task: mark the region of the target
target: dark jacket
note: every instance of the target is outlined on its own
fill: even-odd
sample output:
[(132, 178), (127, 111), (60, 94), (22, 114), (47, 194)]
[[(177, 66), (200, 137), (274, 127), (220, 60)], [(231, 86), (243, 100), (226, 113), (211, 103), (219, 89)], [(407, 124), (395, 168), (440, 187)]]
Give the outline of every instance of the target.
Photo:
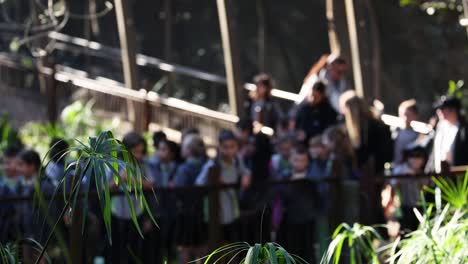
[(251, 102), (250, 109), (250, 118), (254, 121), (256, 121), (260, 123), (273, 129), (276, 129), (277, 124), (282, 119), (283, 114), (278, 104), (273, 99), (269, 98), (264, 100), (255, 101)]
[(454, 144), (453, 153), (453, 164), (451, 165), (455, 166), (468, 165), (468, 123), (463, 119), (460, 123), (459, 130), (456, 136)]
[(295, 120), (296, 126), (296, 130), (301, 130), (305, 132), (307, 140), (322, 133), (324, 130), (337, 123), (337, 114), (331, 105), (327, 98), (320, 103), (316, 105), (312, 105), (309, 103), (302, 103), (299, 107), (296, 114)]
[(393, 155), (393, 142), (391, 136), (391, 132), (389, 128), (382, 122), (378, 120), (373, 118), (369, 118), (365, 123), (366, 125), (361, 127), (361, 146), (356, 149), (356, 153), (358, 162), (358, 165), (360, 168), (368, 162), (370, 158), (373, 158), (376, 173), (379, 173), (383, 171), (385, 163), (392, 161)]

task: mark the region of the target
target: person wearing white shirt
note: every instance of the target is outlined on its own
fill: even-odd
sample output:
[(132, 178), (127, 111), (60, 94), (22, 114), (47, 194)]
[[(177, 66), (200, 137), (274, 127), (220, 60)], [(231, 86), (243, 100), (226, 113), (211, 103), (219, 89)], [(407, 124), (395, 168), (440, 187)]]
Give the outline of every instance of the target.
[(468, 127), (461, 113), (461, 101), (454, 97), (450, 96), (448, 97), (443, 97), (437, 105), (437, 114), (439, 121), (435, 131), (434, 140), (431, 158), (433, 163), (433, 170), (438, 173), (443, 172), (444, 168), (443, 164), (450, 166), (459, 166), (468, 164), (468, 146), (467, 131)]

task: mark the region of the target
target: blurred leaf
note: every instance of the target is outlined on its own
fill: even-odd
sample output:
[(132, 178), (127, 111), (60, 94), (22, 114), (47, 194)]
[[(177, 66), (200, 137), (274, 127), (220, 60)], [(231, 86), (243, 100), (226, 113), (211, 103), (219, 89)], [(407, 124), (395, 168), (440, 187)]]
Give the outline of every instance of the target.
[(15, 39), (14, 37), (10, 43), (9, 47), (10, 51), (15, 53), (18, 52), (19, 48), (21, 47), (20, 43), (20, 39), (17, 37), (15, 37)]
[(452, 80), (450, 80), (449, 83), (448, 90), (448, 94), (451, 95), (455, 95), (456, 92), (458, 87), (457, 86), (456, 82)]

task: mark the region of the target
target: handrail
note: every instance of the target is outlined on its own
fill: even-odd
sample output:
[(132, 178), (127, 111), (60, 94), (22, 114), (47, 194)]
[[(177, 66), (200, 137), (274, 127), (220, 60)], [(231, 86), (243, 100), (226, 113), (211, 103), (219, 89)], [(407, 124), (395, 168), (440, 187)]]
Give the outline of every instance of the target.
[[(114, 60), (120, 60), (121, 53), (120, 49), (107, 46), (97, 42), (87, 40), (83, 38), (75, 37), (57, 32), (51, 32), (48, 37), (56, 41), (60, 41), (63, 43), (56, 43), (54, 47), (59, 50), (81, 52), (97, 57)], [(137, 65), (142, 66), (146, 66), (159, 69), (166, 72), (179, 74), (198, 79), (225, 85), (227, 84), (226, 77), (194, 69), (190, 67), (170, 63), (164, 60), (142, 54), (137, 54)], [(281, 99), (294, 102), (298, 101), (299, 95), (297, 94), (277, 89), (272, 89), (272, 96)], [(255, 85), (250, 83), (244, 83), (244, 89), (251, 91), (255, 89)]]
[(57, 65), (57, 70), (54, 77), (59, 81), (64, 82), (70, 82), (80, 87), (95, 91), (141, 102), (148, 101), (153, 104), (162, 105), (173, 108), (206, 118), (213, 119), (230, 123), (235, 123), (239, 120), (237, 116), (212, 110), (205, 107), (174, 98), (165, 98), (159, 97), (155, 92), (148, 92), (143, 89), (137, 91), (124, 87), (122, 83), (113, 84), (95, 80), (84, 76), (79, 76), (66, 70), (62, 65)]
[[(229, 183), (231, 184), (222, 183), (213, 185), (174, 187), (165, 187), (147, 188), (142, 191), (146, 194), (161, 193), (175, 193), (186, 194), (187, 192), (202, 193), (206, 193), (214, 191), (220, 191), (233, 188), (240, 188), (240, 183)], [(374, 183), (379, 184), (391, 179), (395, 179), (409, 181), (413, 180), (430, 179), (434, 176), (449, 178), (459, 175), (463, 172), (454, 167), (454, 169), (447, 173), (428, 173), (412, 175), (408, 174), (394, 174), (396, 175), (374, 177), (369, 180)], [(262, 186), (293, 185), (302, 184), (307, 184), (312, 185), (317, 184), (342, 182), (350, 180), (346, 178), (334, 177), (326, 177), (328, 178), (314, 179), (305, 179), (293, 180), (289, 179), (283, 180), (267, 180), (262, 183)], [(32, 200), (35, 195), (16, 195), (2, 198), (0, 196), (0, 203), (9, 202), (16, 202)], [(50, 199), (58, 199), (63, 198), (63, 192), (59, 192), (53, 195), (48, 194), (43, 198)], [(126, 194), (121, 190), (116, 189), (110, 191), (111, 196), (120, 196)], [(97, 191), (93, 190), (88, 193), (89, 195), (94, 196), (98, 195)], [(466, 169), (467, 165), (463, 168)]]
[[(104, 93), (117, 95), (123, 97), (127, 96), (139, 101), (149, 100), (152, 104), (162, 104), (166, 106), (186, 111), (205, 117), (218, 119), (226, 122), (235, 123), (239, 120), (237, 116), (219, 112), (175, 98), (159, 98), (156, 93), (152, 92), (147, 93), (143, 90), (137, 91), (126, 88), (121, 83), (115, 82), (112, 84), (88, 78), (86, 72), (62, 65), (57, 65), (56, 79), (60, 81), (65, 82), (69, 81), (89, 89), (99, 91), (106, 91)], [(9, 67), (18, 69), (33, 70), (23, 66), (19, 63), (17, 58), (13, 58), (9, 53), (0, 52), (0, 62)], [(403, 128), (405, 123), (397, 116), (383, 114), (380, 119), (387, 125), (393, 127), (398, 127)], [(423, 134), (428, 134), (433, 131), (433, 127), (426, 123), (417, 121), (412, 121), (411, 126), (417, 132)], [(292, 93), (273, 89), (272, 93), (274, 96), (288, 100), (295, 101), (299, 95)], [(100, 44), (78, 38), (81, 45), (88, 45), (97, 48)], [(254, 84), (244, 84), (247, 90), (252, 91), (256, 88)], [(111, 56), (114, 60), (116, 56)], [(173, 70), (178, 69), (175, 66)], [(190, 109), (197, 109), (192, 111)], [(120, 89), (114, 89), (118, 87)], [(164, 68), (164, 63), (162, 67)]]

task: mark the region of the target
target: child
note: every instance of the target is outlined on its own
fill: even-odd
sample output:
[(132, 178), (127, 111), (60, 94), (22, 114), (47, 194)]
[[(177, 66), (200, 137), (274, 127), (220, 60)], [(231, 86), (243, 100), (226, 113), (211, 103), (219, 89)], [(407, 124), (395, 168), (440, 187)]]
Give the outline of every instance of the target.
[[(43, 177), (39, 178), (39, 174), (42, 166), (39, 154), (33, 150), (24, 150), (19, 155), (18, 169), (21, 175), (22, 175), (15, 189), (15, 194), (19, 196), (32, 198), (35, 191), (35, 184), (38, 183), (43, 196), (52, 195), (55, 189), (53, 185), (47, 177)], [(41, 238), (46, 239), (43, 235), (48, 234), (48, 228), (42, 224), (47, 222), (44, 215), (42, 213), (43, 208), (34, 207), (32, 202), (26, 201), (28, 202), (19, 203), (15, 206), (17, 221), (19, 225), (19, 233), (22, 238), (33, 238), (39, 241)], [(55, 222), (54, 213), (49, 211), (47, 217), (51, 217), (51, 221)], [(48, 205), (47, 200), (45, 205)]]
[[(177, 195), (177, 209), (176, 234), (175, 238), (180, 250), (180, 263), (188, 263), (194, 259), (202, 258), (204, 254), (200, 246), (205, 242), (206, 234), (203, 222), (203, 210), (202, 197), (199, 195), (182, 193)], [(183, 187), (194, 186), (197, 176), (200, 172), (205, 162), (206, 152), (205, 144), (198, 134), (189, 134), (184, 137), (182, 144), (182, 155), (185, 160), (177, 169), (172, 185), (175, 187)]]
[[(422, 182), (402, 179), (400, 182), (394, 181), (390, 182), (392, 189), (394, 189), (399, 190), (402, 215), (401, 224), (402, 228), (414, 230), (418, 227), (418, 222), (413, 212), (413, 208), (418, 206), (420, 199), (420, 192), (422, 189)], [(427, 154), (422, 146), (410, 146), (404, 150), (404, 163), (394, 168), (393, 173), (395, 175), (409, 175), (407, 176), (422, 174), (424, 171), (425, 164), (427, 160)], [(391, 193), (396, 194), (395, 190), (392, 190)], [(394, 196), (392, 201), (395, 201)]]
[(313, 245), (314, 237), (314, 220), (316, 213), (316, 208), (315, 203), (317, 203), (316, 191), (313, 185), (304, 180), (310, 179), (308, 172), (310, 161), (307, 149), (301, 146), (297, 146), (293, 151), (291, 157), (292, 173), (285, 178), (298, 182), (286, 187), (283, 194), (283, 201), (285, 210), (283, 219), (278, 236), (279, 243), (284, 246), (293, 250), (293, 253), (302, 257), (307, 261), (313, 261), (314, 249), (306, 246)]
[(291, 173), (292, 168), (290, 163), (290, 159), (291, 153), (293, 149), (295, 141), (294, 137), (290, 136), (284, 136), (278, 140), (277, 147), (277, 153), (272, 156), (271, 161), (271, 174), (274, 179), (281, 179), (285, 177)]
[[(140, 244), (141, 240), (132, 220), (130, 206), (126, 197), (122, 195), (111, 197), (112, 225), (112, 263), (127, 263), (131, 260), (128, 247), (132, 250), (132, 254), (139, 256), (138, 250), (142, 247)], [(135, 157), (137, 161), (143, 164), (146, 153), (146, 141), (141, 135), (135, 132), (130, 132), (124, 136), (122, 143), (127, 149)], [(139, 222), (141, 223), (143, 219), (143, 210), (136, 198), (131, 198), (135, 212)], [(110, 182), (110, 188), (114, 190), (120, 189), (113, 180), (113, 173), (108, 170), (108, 179)], [(123, 182), (128, 181), (126, 172), (122, 164), (119, 164), (119, 173)], [(143, 187), (151, 187), (150, 183), (144, 181)]]
[[(218, 140), (219, 147), (218, 150), (218, 156), (213, 160), (208, 161), (204, 166), (196, 181), (197, 185), (203, 185), (220, 183), (225, 184), (229, 184), (240, 183), (243, 190), (250, 186), (251, 178), (251, 173), (245, 166), (241, 160), (237, 157), (239, 146), (237, 139), (232, 131), (228, 130), (224, 130), (219, 133)], [(223, 226), (224, 240), (230, 242), (236, 241), (240, 232), (238, 220), (240, 215), (239, 200), (238, 192), (234, 189), (227, 189), (219, 193), (220, 203), (220, 222)], [(217, 179), (208, 179), (210, 170), (214, 168), (214, 167), (219, 167), (220, 174)]]
[[(9, 147), (4, 151), (3, 160), (4, 178), (0, 184), (0, 198), (6, 198), (10, 196), (14, 195), (14, 190), (18, 182), (19, 177), (18, 164), (18, 157), (19, 149), (15, 147)], [(8, 203), (0, 203), (0, 243), (3, 244), (7, 243), (9, 241), (14, 240), (14, 232), (12, 232), (14, 224), (14, 206)]]
[[(309, 154), (311, 158), (309, 168), (308, 175), (311, 179), (315, 180), (319, 180), (330, 177), (332, 168), (332, 162), (329, 158), (329, 151), (323, 143), (322, 135), (309, 139)], [(319, 198), (322, 202), (320, 204), (321, 209), (326, 209), (328, 204), (327, 194), (328, 192), (328, 183), (319, 183)]]
[(11, 191), (13, 191), (18, 182), (20, 174), (18, 170), (18, 161), (19, 163), (18, 156), (20, 150), (19, 148), (12, 146), (6, 148), (3, 154), (3, 168), (4, 172), (3, 185), (6, 188)]
[(50, 161), (47, 165), (45, 170), (45, 174), (50, 180), (53, 184), (56, 188), (61, 182), (63, 178), (65, 170), (65, 165), (68, 159), (64, 155), (69, 147), (68, 143), (62, 139), (58, 138), (53, 138), (50, 143), (50, 150), (49, 155)]
[[(160, 228), (152, 228), (152, 221), (146, 221), (145, 226), (151, 225), (144, 229), (151, 229), (148, 240), (154, 242), (145, 244), (150, 245), (158, 244), (158, 250), (151, 249), (145, 250), (145, 262), (152, 263), (162, 263), (163, 259), (167, 259), (169, 263), (174, 256), (172, 251), (174, 244), (174, 239), (173, 239), (175, 227), (176, 215), (175, 211), (176, 203), (174, 195), (167, 192), (162, 192), (158, 194), (157, 202), (154, 198), (148, 200), (153, 209), (156, 220)], [(153, 188), (167, 188), (174, 185), (173, 183), (177, 169), (179, 158), (179, 146), (174, 142), (165, 139), (158, 142), (156, 156), (148, 161), (147, 165), (149, 181), (153, 183)]]

